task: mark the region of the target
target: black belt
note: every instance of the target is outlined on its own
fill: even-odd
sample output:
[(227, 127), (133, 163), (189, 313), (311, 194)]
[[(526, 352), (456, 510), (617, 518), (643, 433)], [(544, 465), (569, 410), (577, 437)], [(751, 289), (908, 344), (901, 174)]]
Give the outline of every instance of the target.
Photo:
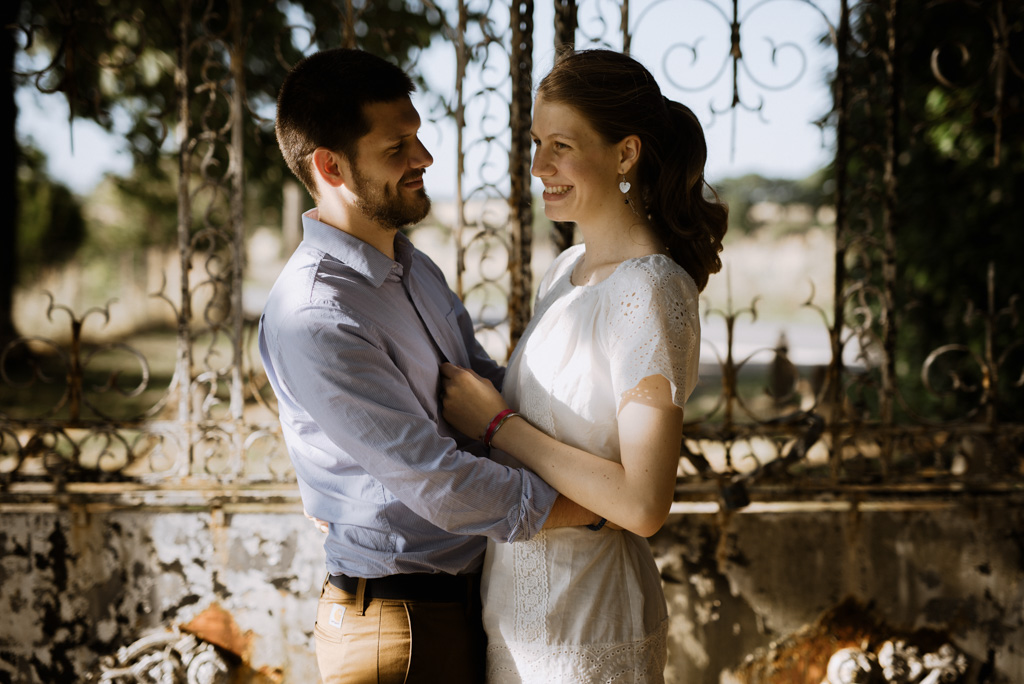
[[(466, 602), (472, 593), (478, 591), (479, 574), (463, 575), (452, 575), (444, 573), (415, 573), (394, 575), (378, 578), (365, 579), (364, 600), (385, 599), (436, 602)], [(331, 574), (328, 581), (334, 586), (348, 593), (356, 594), (360, 578)]]

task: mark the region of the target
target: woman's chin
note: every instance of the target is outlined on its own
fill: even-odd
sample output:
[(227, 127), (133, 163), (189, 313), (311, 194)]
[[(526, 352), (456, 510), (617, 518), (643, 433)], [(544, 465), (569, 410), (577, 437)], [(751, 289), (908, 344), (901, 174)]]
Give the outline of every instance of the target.
[(567, 217), (560, 207), (554, 207), (545, 205), (544, 210), (545, 217), (551, 221), (564, 222), (569, 222), (573, 220)]

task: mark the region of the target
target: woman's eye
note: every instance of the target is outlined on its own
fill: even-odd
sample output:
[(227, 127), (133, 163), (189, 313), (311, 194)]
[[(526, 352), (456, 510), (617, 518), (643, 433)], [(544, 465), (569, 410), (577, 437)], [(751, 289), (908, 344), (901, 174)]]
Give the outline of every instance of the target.
[(556, 142), (552, 145), (557, 149), (562, 150), (569, 149), (569, 145), (566, 144), (561, 142)]

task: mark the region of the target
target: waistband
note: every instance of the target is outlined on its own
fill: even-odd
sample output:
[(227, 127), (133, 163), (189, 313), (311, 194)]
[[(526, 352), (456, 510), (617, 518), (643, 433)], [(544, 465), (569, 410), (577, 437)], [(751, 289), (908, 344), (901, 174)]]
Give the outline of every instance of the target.
[[(412, 573), (365, 579), (364, 600), (383, 599), (450, 603), (455, 602), (463, 603), (479, 592), (479, 573), (460, 575), (453, 575), (445, 573)], [(330, 575), (328, 581), (334, 586), (348, 593), (357, 594), (360, 578), (341, 575)]]

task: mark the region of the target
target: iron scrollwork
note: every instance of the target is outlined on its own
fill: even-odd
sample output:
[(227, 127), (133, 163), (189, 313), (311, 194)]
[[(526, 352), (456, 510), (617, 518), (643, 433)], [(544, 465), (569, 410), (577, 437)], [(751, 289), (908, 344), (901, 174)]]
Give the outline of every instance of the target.
[[(835, 63), (833, 111), (819, 123), (836, 128), (835, 180), (836, 239), (834, 300), (819, 311), (832, 353), (831, 362), (811, 370), (789, 367), (784, 347), (758, 349), (740, 359), (732, 326), (757, 308), (705, 312), (705, 320), (720, 315), (730, 328), (725, 350), (718, 350), (722, 386), (716, 400), (689, 412), (683, 484), (718, 478), (804, 481), (818, 487), (849, 483), (954, 480), (980, 451), (1020, 450), (1021, 430), (1014, 405), (1023, 380), (1016, 375), (1019, 344), (997, 351), (994, 331), (982, 351), (956, 339), (938, 346), (924, 364), (922, 384), (934, 394), (970, 396), (962, 420), (938, 422), (914, 408), (901, 391), (894, 352), (901, 306), (893, 257), (900, 216), (899, 169), (905, 113), (901, 101), (900, 23), (906, 0), (867, 4), (839, 1), (838, 22), (821, 3), (799, 0), (799, 7), (818, 22)], [(168, 276), (155, 296), (170, 308), (177, 326), (174, 372), (164, 388), (142, 350), (119, 342), (86, 344), (81, 328), (118, 314), (114, 304), (77, 314), (50, 298), (49, 314), (70, 316), (69, 333), (63, 336), (31, 335), (0, 351), (0, 376), (9, 392), (40, 393), (49, 385), (53, 401), (35, 415), (4, 405), (0, 433), (0, 482), (26, 478), (194, 477), (224, 481), (292, 479), (265, 380), (252, 353), (255, 322), (243, 311), (244, 231), (242, 153), (249, 142), (245, 112), (267, 127), (266, 102), (252, 101), (245, 87), (245, 47), (274, 5), (231, 2), (221, 5), (191, 0), (180, 4), (174, 17), (180, 45), (175, 70), (178, 160), (177, 237), (180, 280)], [(489, 349), (501, 358), (526, 324), (532, 292), (529, 121), (534, 6), (529, 2), (462, 1), (448, 7), (427, 0), (421, 7), (427, 20), (441, 31), (454, 66), (454, 79), (429, 92), (431, 118), (455, 122), (458, 165), (452, 227), (457, 291), (466, 299)], [(768, 54), (754, 59), (750, 33), (780, 2), (681, 0), (556, 2), (556, 47), (602, 45), (657, 53), (670, 85), (688, 92), (707, 91), (725, 80), (732, 94), (725, 105), (711, 103), (712, 116), (742, 110), (763, 113), (764, 100), (751, 99), (747, 86), (765, 91), (789, 86), (805, 74), (810, 53), (786, 40), (767, 40)], [(1008, 85), (1023, 77), (1015, 47), (1019, 29), (1008, 5), (998, 1), (978, 14), (990, 29), (991, 55), (963, 42), (942, 43), (931, 51), (930, 72), (943, 88), (956, 88), (982, 65), (992, 87), (992, 105), (982, 113), (993, 126), (993, 165), (1007, 165)], [(295, 57), (297, 31), (307, 52), (325, 43), (391, 45), (396, 36), (373, 26), (366, 3), (339, 3), (330, 14), (274, 27), (276, 66), (282, 75)], [(701, 38), (653, 46), (646, 33), (663, 10), (686, 16), (699, 6), (711, 14), (708, 36), (718, 35), (722, 57), (709, 80), (693, 80), (696, 69), (678, 70), (680, 53), (694, 62), (709, 55)], [(148, 43), (153, 18), (134, 13), (113, 17), (121, 29), (93, 66), (115, 73), (132, 67)], [(50, 62), (22, 75), (44, 91), (69, 92), (79, 29), (58, 22), (47, 30), (70, 33)], [(754, 396), (742, 382), (758, 366), (790, 375), (768, 395)], [(1004, 310), (989, 302), (983, 323), (1020, 329), (1014, 301)], [(72, 14), (79, 27), (108, 20), (105, 10)], [(781, 65), (783, 54), (794, 55), (793, 71), (765, 76), (761, 68)], [(407, 52), (413, 73), (426, 68), (421, 45)], [(953, 357), (975, 361), (970, 375), (950, 370)], [(866, 82), (850, 76), (856, 65), (869, 65)], [(22, 29), (26, 42), (42, 30), (41, 26)], [(795, 398), (796, 382), (813, 388)], [(572, 234), (559, 225), (563, 248)], [(851, 139), (853, 120), (864, 138)]]

